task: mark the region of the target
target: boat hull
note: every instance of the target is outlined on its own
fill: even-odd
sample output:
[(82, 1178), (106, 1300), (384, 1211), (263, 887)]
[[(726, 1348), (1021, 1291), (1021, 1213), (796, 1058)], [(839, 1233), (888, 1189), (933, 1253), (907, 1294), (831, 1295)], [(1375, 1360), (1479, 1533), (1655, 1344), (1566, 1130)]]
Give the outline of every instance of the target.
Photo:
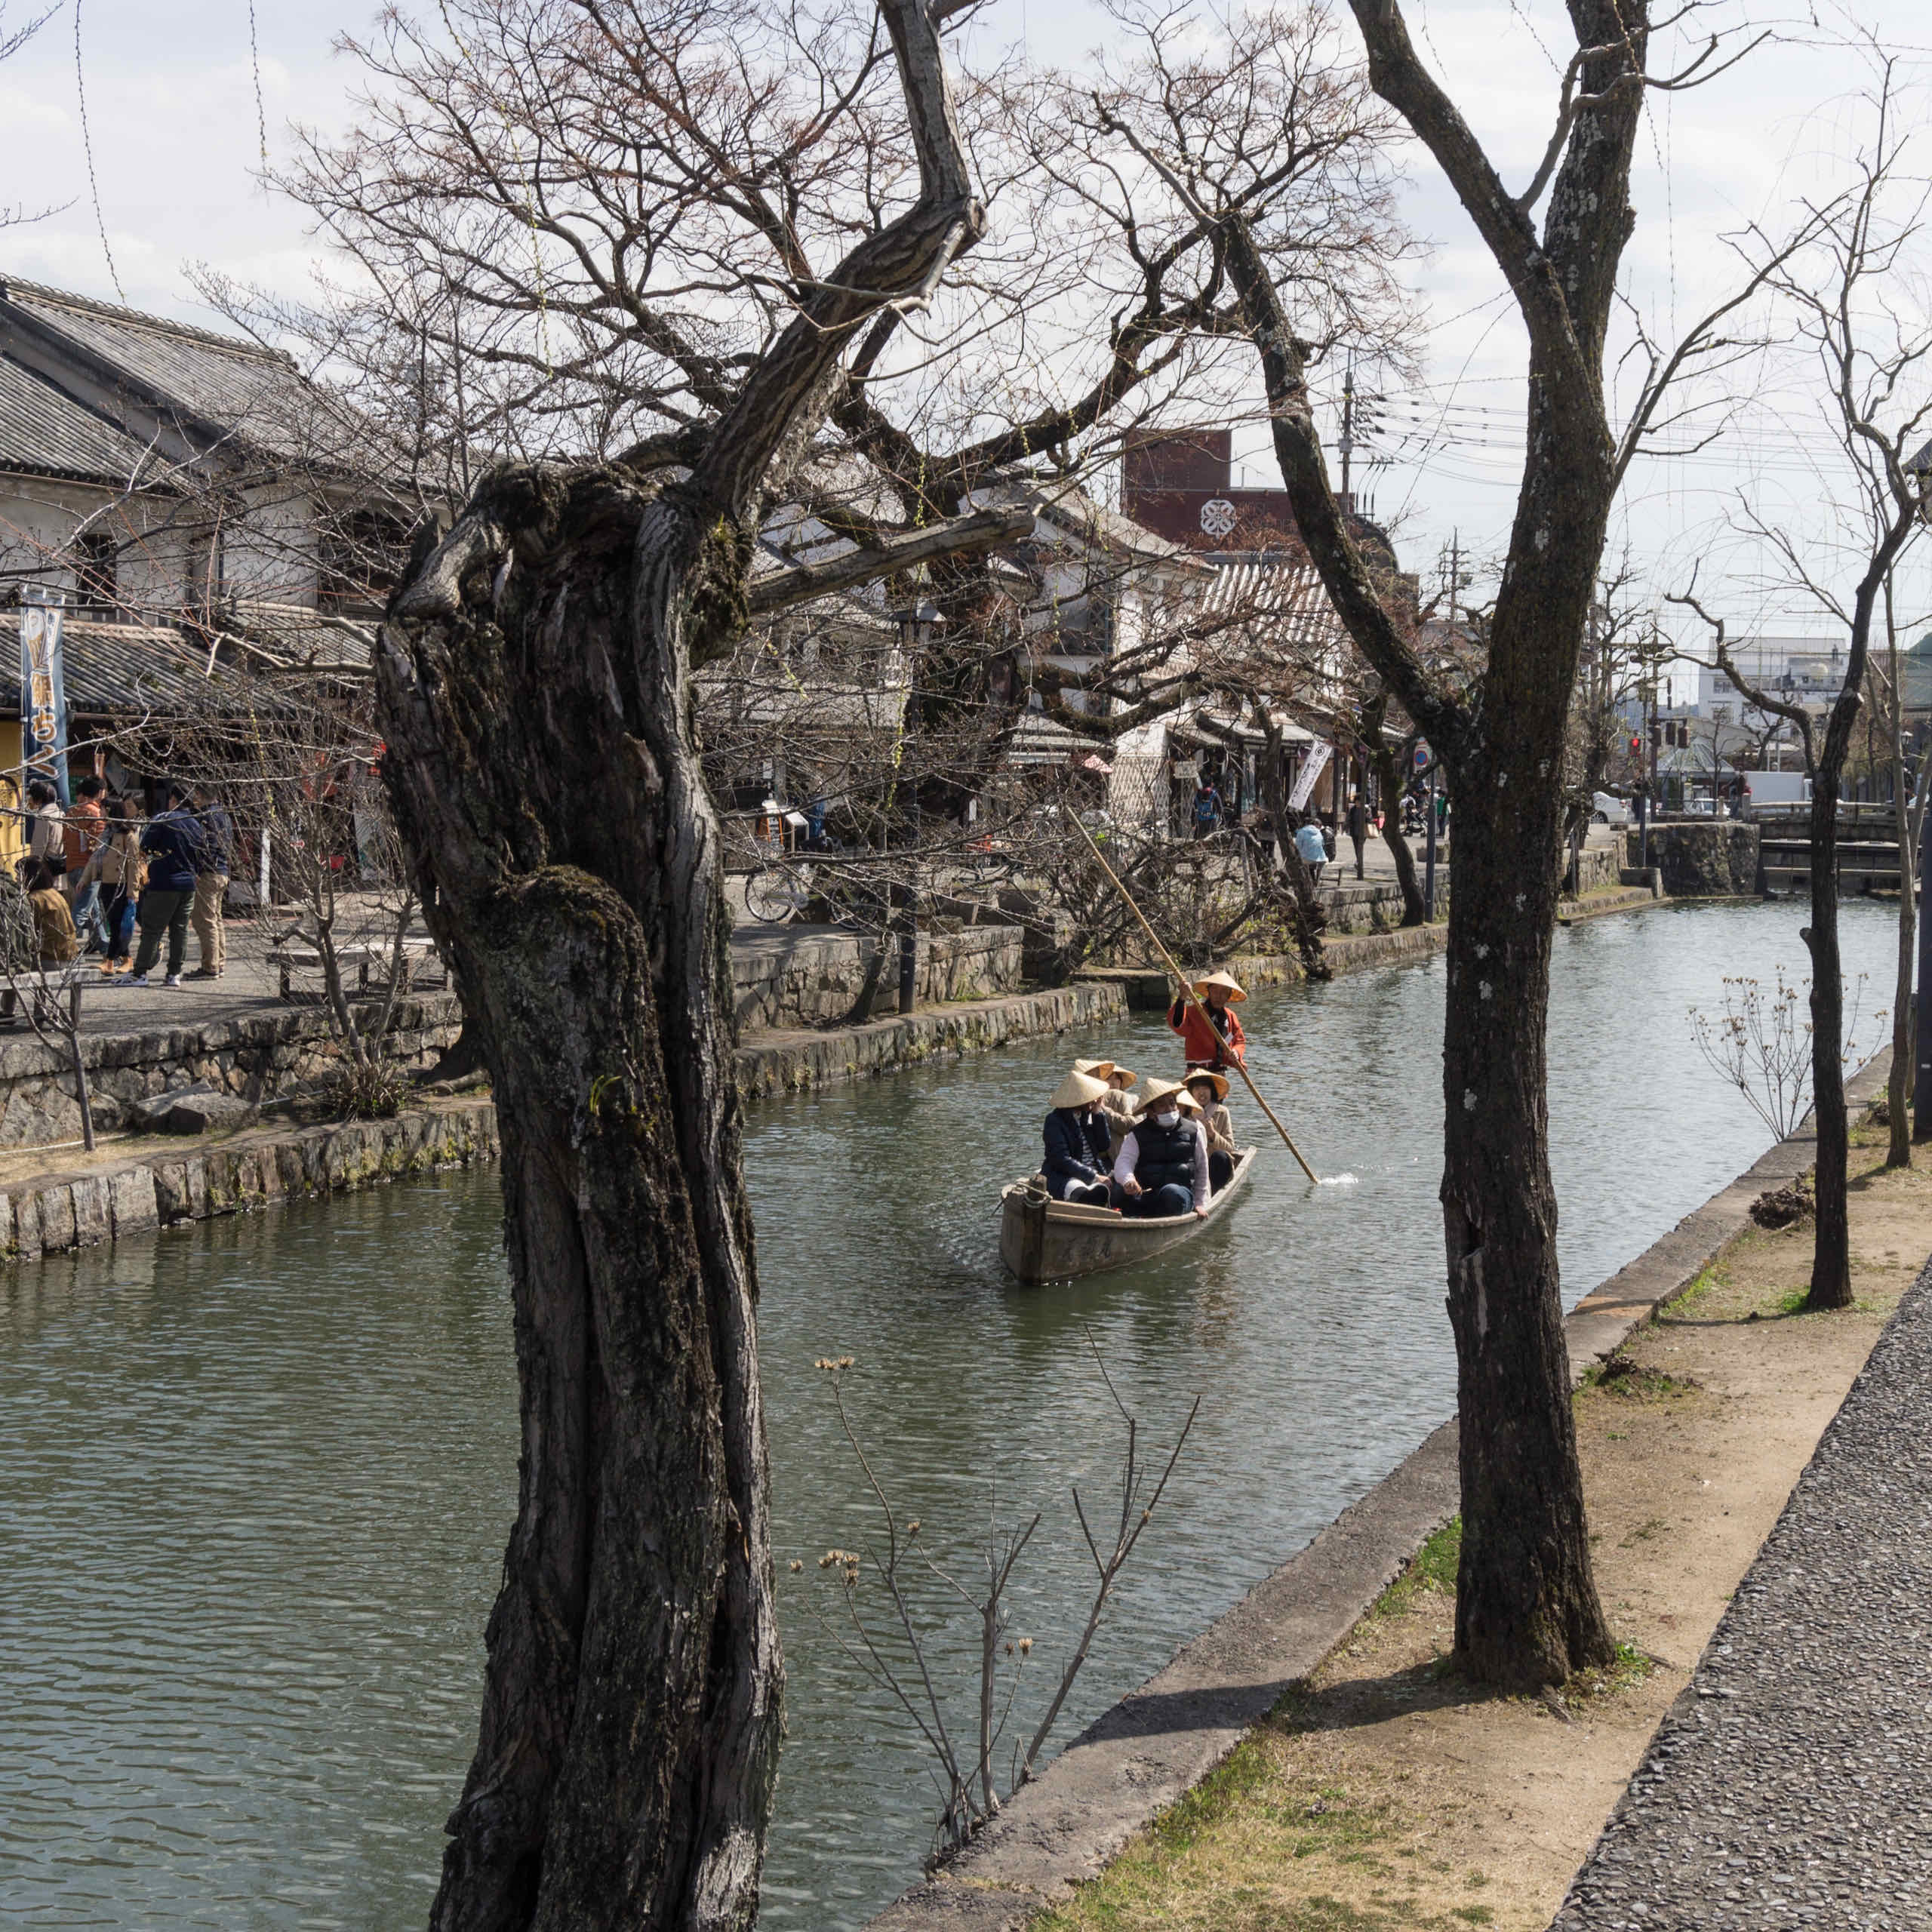
[(1142, 1260), (1195, 1237), (1211, 1227), (1235, 1201), (1249, 1180), (1257, 1149), (1241, 1149), (1227, 1186), (1216, 1192), (1205, 1216), (1186, 1215), (1157, 1219), (1132, 1219), (1106, 1210), (1048, 1200), (1036, 1177), (1014, 1182), (1002, 1192), (999, 1245), (1002, 1262), (1021, 1281), (1030, 1283), (1072, 1278)]

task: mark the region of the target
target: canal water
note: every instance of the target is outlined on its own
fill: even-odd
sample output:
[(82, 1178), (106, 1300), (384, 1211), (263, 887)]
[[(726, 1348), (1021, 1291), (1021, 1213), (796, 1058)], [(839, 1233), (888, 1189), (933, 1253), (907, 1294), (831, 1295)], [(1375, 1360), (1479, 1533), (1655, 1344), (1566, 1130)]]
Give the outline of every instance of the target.
[[(492, 1175), (442, 1178), (228, 1221), (15, 1270), (0, 1281), (0, 1918), (20, 1926), (386, 1928), (422, 1924), (474, 1729), (483, 1626), (514, 1504), (515, 1392)], [(1017, 1732), (1050, 1687), (1092, 1574), (1067, 1493), (1106, 1514), (1121, 1439), (1096, 1352), (1150, 1447), (1168, 1445), (1196, 1395), (1200, 1420), (1057, 1735), (1069, 1737), (1359, 1496), (1451, 1411), (1454, 1385), (1438, 1217), (1441, 962), (1433, 960), (1256, 999), (1245, 1008), (1254, 1069), (1325, 1180), (1311, 1189), (1277, 1148), (1229, 1220), (1173, 1256), (1068, 1286), (1023, 1291), (1001, 1275), (993, 1239), (995, 1184), (1029, 1165), (1046, 1095), (1071, 1051), (1108, 1051), (1147, 1074), (1177, 1060), (1157, 1017), (752, 1112), (747, 1143), (764, 1289), (762, 1334), (790, 1709), (764, 1909), (770, 1926), (853, 1927), (916, 1876), (937, 1804), (921, 1746), (885, 1690), (853, 1661), (842, 1590), (817, 1558), (875, 1543), (878, 1523), (814, 1358), (851, 1354), (848, 1406), (876, 1471), (938, 1565), (970, 1589), (988, 1528), (1041, 1516), (1010, 1595), (1012, 1637), (1033, 1639), (1014, 1706)], [(1795, 907), (1675, 907), (1558, 931), (1552, 986), (1550, 1109), (1567, 1293), (1580, 1297), (1748, 1164), (1769, 1134), (1694, 1054), (1686, 1009), (1717, 1007), (1724, 974), (1804, 972)], [(942, 1581), (921, 1574), (918, 1624), (955, 1736), (969, 1727), (977, 1632)], [(1896, 927), (1882, 908), (1850, 906), (1845, 947), (1868, 1016), (1885, 996)]]

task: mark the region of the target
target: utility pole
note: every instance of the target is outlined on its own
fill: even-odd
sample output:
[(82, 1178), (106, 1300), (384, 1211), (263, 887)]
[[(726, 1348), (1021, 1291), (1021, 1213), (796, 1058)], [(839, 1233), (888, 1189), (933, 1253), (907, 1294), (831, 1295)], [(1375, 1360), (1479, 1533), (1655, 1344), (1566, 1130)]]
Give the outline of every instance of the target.
[(1353, 433), (1355, 392), (1352, 355), (1345, 372), (1342, 429), (1337, 445), (1341, 457), (1341, 497), (1345, 509), (1353, 510), (1351, 489), (1351, 463), (1355, 441)]

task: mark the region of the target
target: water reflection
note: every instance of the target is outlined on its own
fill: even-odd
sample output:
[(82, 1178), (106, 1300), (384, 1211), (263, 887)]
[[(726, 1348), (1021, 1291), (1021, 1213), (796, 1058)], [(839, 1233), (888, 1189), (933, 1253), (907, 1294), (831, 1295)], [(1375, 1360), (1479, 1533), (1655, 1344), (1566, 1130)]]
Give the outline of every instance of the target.
[[(8, 1583), (0, 1647), (10, 1749), (0, 1761), (0, 1904), (9, 1923), (34, 1925), (386, 1927), (421, 1922), (474, 1729), (482, 1626), (514, 1500), (515, 1405), (492, 1177), (423, 1183), (137, 1242), (0, 1278), (0, 1552)], [(853, 1408), (888, 1484), (944, 1558), (964, 1561), (989, 1510), (1048, 1512), (1013, 1603), (1043, 1685), (1080, 1605), (1085, 1558), (1065, 1497), (1105, 1485), (1117, 1447), (1109, 1404), (1084, 1351), (1090, 1333), (1151, 1435), (1166, 1441), (1197, 1390), (1208, 1398), (1165, 1515), (1143, 1543), (1063, 1734), (1134, 1684), (1371, 1484), (1450, 1410), (1454, 1373), (1442, 1306), (1438, 1208), (1441, 968), (1427, 963), (1250, 1004), (1255, 1066), (1321, 1171), (1354, 1183), (1309, 1190), (1279, 1153), (1226, 1225), (1152, 1264), (1044, 1291), (1017, 1288), (994, 1265), (992, 1183), (1030, 1156), (1044, 1097), (1072, 1042), (1048, 1042), (752, 1114), (748, 1145), (766, 1295), (761, 1324), (781, 1558), (808, 1564), (782, 1584), (791, 1715), (769, 1869), (767, 1922), (816, 1928), (856, 1924), (915, 1874), (934, 1793), (906, 1727), (813, 1621), (820, 1552), (863, 1542), (872, 1520), (811, 1359), (854, 1354)], [(1558, 933), (1551, 1011), (1552, 1127), (1568, 1291), (1580, 1294), (1737, 1171), (1764, 1143), (1757, 1120), (1694, 1060), (1683, 1014), (1727, 972), (1804, 965), (1790, 906), (1673, 909)], [(1879, 908), (1847, 908), (1847, 956), (1883, 976), (1894, 929)], [(1138, 1020), (1106, 1041), (1144, 1070), (1174, 1062), (1158, 1021)], [(956, 1626), (934, 1648), (964, 1693), (968, 1648)]]

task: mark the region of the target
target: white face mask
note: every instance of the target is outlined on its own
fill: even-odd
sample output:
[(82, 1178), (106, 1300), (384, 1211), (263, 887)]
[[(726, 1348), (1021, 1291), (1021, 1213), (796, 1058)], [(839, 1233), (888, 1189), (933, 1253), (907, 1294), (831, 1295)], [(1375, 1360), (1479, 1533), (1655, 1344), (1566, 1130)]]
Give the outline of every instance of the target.
[(1168, 1109), (1158, 1112), (1153, 1116), (1155, 1124), (1164, 1128), (1171, 1128), (1177, 1123), (1179, 1115), (1177, 1109)]

